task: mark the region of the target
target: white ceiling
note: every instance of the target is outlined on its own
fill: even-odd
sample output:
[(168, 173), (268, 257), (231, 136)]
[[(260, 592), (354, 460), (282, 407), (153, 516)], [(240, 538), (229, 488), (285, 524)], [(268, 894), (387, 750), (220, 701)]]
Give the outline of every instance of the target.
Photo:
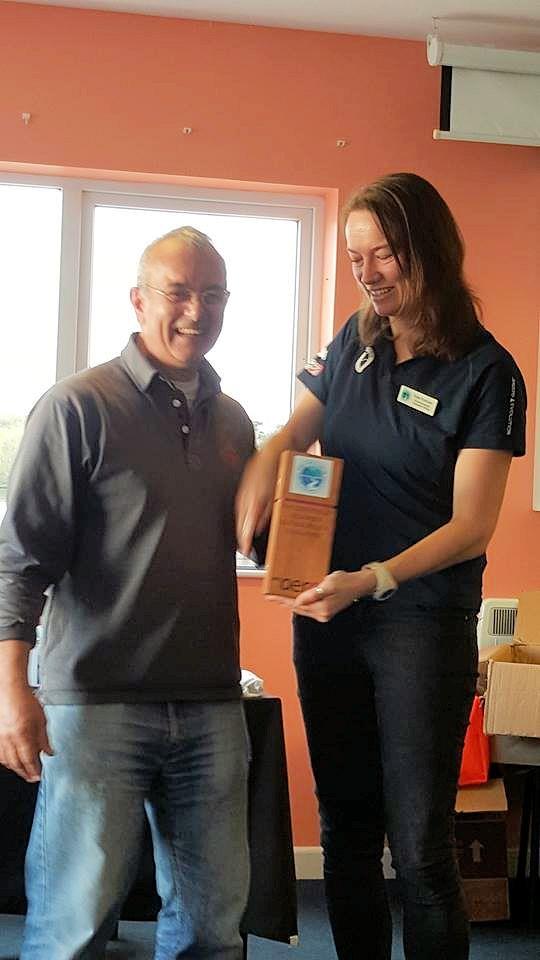
[(446, 40), (492, 44), (508, 48), (540, 49), (540, 6), (537, 0), (429, 0), (334, 0), (330, 3), (314, 0), (29, 0), (40, 4), (77, 7), (183, 18), (234, 22), (244, 24), (414, 39), (424, 39), (433, 28), (433, 17), (437, 18), (441, 37)]

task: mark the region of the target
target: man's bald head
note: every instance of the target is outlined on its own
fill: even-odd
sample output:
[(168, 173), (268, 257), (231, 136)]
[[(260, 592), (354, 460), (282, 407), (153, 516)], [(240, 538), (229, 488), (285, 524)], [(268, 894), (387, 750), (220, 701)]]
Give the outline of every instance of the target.
[(184, 246), (197, 248), (220, 261), (225, 271), (225, 262), (214, 246), (207, 235), (190, 226), (183, 226), (169, 232), (158, 238), (148, 245), (143, 252), (139, 261), (137, 275), (137, 286), (142, 286), (148, 281), (152, 266), (162, 253)]

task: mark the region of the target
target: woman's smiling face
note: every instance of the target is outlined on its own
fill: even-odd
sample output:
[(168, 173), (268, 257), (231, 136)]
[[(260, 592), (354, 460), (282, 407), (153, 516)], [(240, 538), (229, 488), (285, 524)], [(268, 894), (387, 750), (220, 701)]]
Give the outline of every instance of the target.
[(398, 259), (394, 255), (386, 237), (377, 220), (368, 209), (358, 209), (351, 212), (348, 217), (345, 229), (348, 255), (351, 261), (353, 275), (357, 283), (366, 293), (373, 308), (379, 316), (392, 318), (397, 317), (404, 319), (403, 312), (408, 282), (401, 269)]

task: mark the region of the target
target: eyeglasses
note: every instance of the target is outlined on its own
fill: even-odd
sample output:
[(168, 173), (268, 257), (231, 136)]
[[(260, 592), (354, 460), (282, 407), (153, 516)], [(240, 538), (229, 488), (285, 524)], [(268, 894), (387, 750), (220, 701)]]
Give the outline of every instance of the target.
[(177, 292), (169, 293), (147, 283), (141, 284), (141, 286), (154, 291), (166, 299), (173, 304), (178, 305), (190, 302), (196, 295), (202, 304), (207, 307), (224, 307), (228, 300), (230, 293), (227, 289), (219, 287), (212, 287), (198, 292), (186, 287), (181, 287)]

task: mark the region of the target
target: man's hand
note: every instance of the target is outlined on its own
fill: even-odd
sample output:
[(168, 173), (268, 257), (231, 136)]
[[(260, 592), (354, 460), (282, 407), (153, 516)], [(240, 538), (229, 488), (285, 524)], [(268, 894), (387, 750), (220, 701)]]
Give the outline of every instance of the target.
[(39, 781), (41, 776), (41, 763), (39, 755), (42, 750), (49, 755), (53, 754), (47, 735), (45, 714), (43, 708), (27, 684), (18, 684), (11, 687), (3, 687), (0, 696), (0, 762), (30, 783)]
[(249, 556), (251, 551), (254, 537), (262, 532), (268, 524), (272, 508), (278, 461), (262, 453), (255, 453), (247, 464), (239, 486), (236, 501), (237, 533), (238, 548), (242, 554)]

